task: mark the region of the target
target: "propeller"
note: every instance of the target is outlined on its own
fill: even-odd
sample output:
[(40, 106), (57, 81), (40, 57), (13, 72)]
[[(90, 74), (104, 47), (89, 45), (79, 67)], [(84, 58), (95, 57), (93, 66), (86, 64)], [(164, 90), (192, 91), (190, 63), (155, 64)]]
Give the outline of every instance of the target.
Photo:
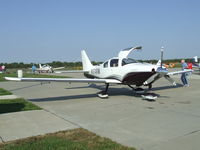
[(172, 85), (176, 86), (176, 82), (168, 75), (163, 76), (166, 78), (164, 79), (167, 79)]
[(161, 61), (160, 66), (161, 64), (160, 68), (157, 68), (161, 70), (160, 71), (158, 70), (159, 73), (161, 73), (161, 75), (164, 75), (164, 78), (169, 81), (172, 85), (176, 86), (176, 82), (168, 75), (167, 76), (168, 70), (165, 68), (163, 68), (163, 59), (164, 47), (161, 47)]
[(148, 80), (143, 83), (143, 84), (148, 86), (149, 85), (150, 85), (156, 81), (157, 80), (161, 78), (162, 77), (163, 77), (167, 80), (173, 85), (176, 86), (176, 84), (174, 80), (168, 75), (168, 70), (164, 67), (163, 66), (163, 61), (164, 47), (161, 47), (161, 53), (160, 66), (157, 68), (156, 73), (157, 74), (155, 74), (148, 79)]
[(164, 47), (161, 47), (161, 64), (160, 62), (161, 66), (160, 67), (162, 68), (163, 57)]
[(160, 67), (157, 68), (156, 72), (160, 74), (162, 76), (166, 75), (168, 72), (168, 70), (167, 69), (163, 67), (163, 57), (164, 47), (161, 47), (161, 54), (160, 63)]
[(142, 46), (137, 46), (139, 47), (135, 47), (133, 48), (139, 50), (142, 49)]

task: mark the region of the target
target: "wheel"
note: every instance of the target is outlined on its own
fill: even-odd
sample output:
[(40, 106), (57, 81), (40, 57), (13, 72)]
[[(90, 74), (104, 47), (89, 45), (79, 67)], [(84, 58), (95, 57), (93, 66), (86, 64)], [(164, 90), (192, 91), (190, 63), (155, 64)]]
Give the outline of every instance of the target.
[(104, 91), (102, 91), (97, 94), (98, 96), (99, 97), (103, 99), (106, 98), (108, 98), (108, 94)]
[(108, 98), (108, 94), (103, 94), (99, 93), (98, 96), (99, 97), (103, 99), (106, 98)]

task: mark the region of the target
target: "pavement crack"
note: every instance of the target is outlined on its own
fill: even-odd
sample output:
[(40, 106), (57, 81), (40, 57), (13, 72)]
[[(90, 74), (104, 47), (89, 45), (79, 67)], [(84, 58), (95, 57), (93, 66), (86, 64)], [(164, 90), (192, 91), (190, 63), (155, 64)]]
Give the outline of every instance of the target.
[(2, 143), (6, 143), (5, 142), (1, 136), (0, 135), (0, 139)]
[(190, 132), (184, 135), (185, 136), (187, 136), (195, 133), (200, 132), (200, 130), (197, 130)]
[(43, 108), (43, 110), (49, 113), (50, 113), (58, 118), (59, 118), (74, 125), (80, 128), (84, 128), (83, 127), (76, 123), (66, 119), (65, 118), (60, 116), (55, 113), (52, 112), (48, 110)]

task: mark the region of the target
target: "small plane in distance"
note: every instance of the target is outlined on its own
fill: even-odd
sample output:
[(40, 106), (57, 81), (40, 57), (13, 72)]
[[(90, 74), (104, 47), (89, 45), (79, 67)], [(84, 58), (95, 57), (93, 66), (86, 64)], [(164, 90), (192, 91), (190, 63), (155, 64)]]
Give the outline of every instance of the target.
[(43, 64), (39, 64), (39, 68), (36, 68), (36, 72), (37, 71), (40, 73), (54, 73), (55, 70), (57, 70), (65, 68), (66, 67), (60, 67), (54, 68), (51, 66), (47, 64), (41, 65)]
[(174, 80), (169, 76), (171, 75), (180, 74), (188, 72), (192, 72), (192, 70), (177, 71), (173, 72), (168, 72), (167, 68), (163, 67), (162, 61), (163, 57), (163, 47), (161, 50), (161, 58), (160, 65), (157, 64), (155, 65), (147, 63), (141, 63), (131, 58), (127, 58), (131, 51), (142, 49), (141, 45), (138, 47), (132, 47), (122, 50), (118, 53), (118, 57), (115, 57), (108, 60), (101, 64), (96, 66), (92, 65), (92, 64), (85, 51), (86, 50), (82, 50), (81, 53), (83, 69), (83, 71), (82, 71), (87, 79), (85, 78), (29, 78), (21, 78), (5, 77), (6, 80), (19, 81), (26, 81), (41, 82), (45, 81), (52, 82), (70, 82), (68, 83), (74, 82), (97, 83), (104, 83), (106, 86), (105, 90), (101, 91), (98, 95), (99, 97), (104, 98), (108, 97), (108, 92), (109, 84), (121, 84), (126, 85), (133, 89), (135, 91), (139, 90), (141, 86), (148, 86), (149, 89), (151, 89), (154, 82), (162, 77), (164, 77), (165, 78), (175, 86), (176, 84)]
[(193, 58), (192, 66), (193, 68), (197, 68), (200, 69), (200, 61), (199, 63), (198, 58), (199, 57), (195, 56)]
[(194, 72), (196, 72), (197, 74), (197, 71), (199, 75), (200, 73), (200, 62), (197, 60), (199, 60), (197, 56), (194, 56), (191, 62), (188, 63), (188, 67), (190, 63), (192, 68), (193, 68)]

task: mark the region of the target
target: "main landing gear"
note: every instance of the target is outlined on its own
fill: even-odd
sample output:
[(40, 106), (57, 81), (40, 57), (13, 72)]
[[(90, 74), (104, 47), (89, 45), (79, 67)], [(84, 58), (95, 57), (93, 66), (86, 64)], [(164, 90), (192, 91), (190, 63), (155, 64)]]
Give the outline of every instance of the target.
[(108, 91), (109, 83), (106, 83), (106, 89), (105, 90), (100, 92), (99, 94), (98, 92), (98, 96), (101, 98), (108, 98)]
[(132, 87), (134, 86), (128, 85), (135, 93), (136, 94), (142, 94), (147, 92), (148, 91), (142, 88), (136, 87), (137, 88)]
[(153, 93), (148, 93), (149, 89), (150, 91), (152, 87), (152, 84), (149, 84), (148, 86), (148, 90), (146, 90), (142, 88), (135, 88), (130, 85), (127, 85), (131, 88), (132, 88), (135, 93), (135, 96), (142, 97), (143, 100), (154, 101), (156, 101), (154, 100), (158, 98), (158, 95)]
[[(147, 85), (149, 86), (148, 90), (146, 90), (142, 88), (136, 87), (137, 88), (132, 87), (134, 86), (128, 85), (132, 90), (133, 88), (133, 90), (137, 97), (138, 96), (142, 96), (143, 98), (150, 99), (155, 99), (158, 97), (153, 96), (153, 98), (151, 93), (147, 93), (149, 89), (150, 90), (152, 87), (152, 85), (151, 84)], [(108, 98), (108, 93), (109, 83), (104, 84), (106, 85), (106, 86), (105, 90), (102, 91), (98, 93), (98, 97), (103, 98)]]

